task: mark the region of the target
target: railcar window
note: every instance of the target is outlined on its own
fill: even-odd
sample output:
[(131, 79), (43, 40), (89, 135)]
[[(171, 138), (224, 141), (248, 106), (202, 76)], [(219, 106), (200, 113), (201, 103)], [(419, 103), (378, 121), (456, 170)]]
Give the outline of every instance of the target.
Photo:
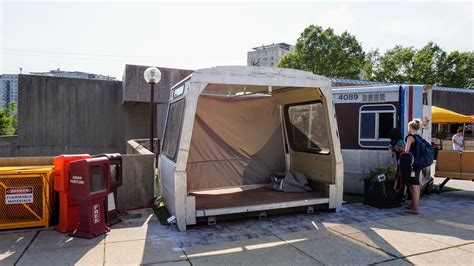
[(360, 108), (359, 119), (359, 145), (363, 147), (387, 147), (389, 143), (389, 134), (391, 129), (395, 127), (396, 121), (396, 113), (395, 106), (391, 105), (365, 105)]

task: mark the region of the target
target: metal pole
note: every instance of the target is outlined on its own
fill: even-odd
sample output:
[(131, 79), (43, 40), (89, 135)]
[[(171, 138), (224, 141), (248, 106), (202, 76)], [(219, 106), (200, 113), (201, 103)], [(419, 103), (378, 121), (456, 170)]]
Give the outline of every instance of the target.
[(154, 83), (151, 83), (150, 103), (150, 150), (153, 154), (154, 152)]
[(466, 143), (465, 140), (465, 127), (466, 123), (463, 123), (463, 143), (461, 143), (465, 146), (463, 146), (463, 150), (465, 150), (466, 149), (465, 144)]

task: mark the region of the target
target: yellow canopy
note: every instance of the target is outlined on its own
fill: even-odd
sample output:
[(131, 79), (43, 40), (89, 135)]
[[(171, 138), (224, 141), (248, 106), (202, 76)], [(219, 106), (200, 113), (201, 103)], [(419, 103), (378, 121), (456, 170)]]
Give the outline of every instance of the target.
[(472, 121), (471, 116), (463, 115), (450, 110), (449, 110), (434, 106), (432, 106), (432, 123), (471, 123)]

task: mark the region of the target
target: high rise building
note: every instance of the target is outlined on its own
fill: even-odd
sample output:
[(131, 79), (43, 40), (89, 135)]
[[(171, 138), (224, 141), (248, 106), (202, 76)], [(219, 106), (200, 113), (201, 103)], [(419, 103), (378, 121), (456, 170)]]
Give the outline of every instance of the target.
[(18, 101), (18, 75), (16, 74), (4, 74), (0, 75), (0, 109), (5, 107), (9, 104), (13, 102), (17, 103)]
[(247, 66), (257, 66), (276, 67), (279, 61), (283, 55), (294, 50), (294, 46), (284, 43), (276, 43), (278, 44), (264, 45), (253, 48), (253, 50), (247, 53)]

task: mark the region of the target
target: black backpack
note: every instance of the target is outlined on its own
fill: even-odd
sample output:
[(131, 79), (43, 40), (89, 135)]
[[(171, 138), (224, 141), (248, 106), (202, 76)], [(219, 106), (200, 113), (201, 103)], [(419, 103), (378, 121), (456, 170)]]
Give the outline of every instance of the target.
[(430, 143), (429, 143), (424, 139), (420, 136), (415, 134), (414, 135), (416, 142), (417, 153), (414, 159), (413, 167), (415, 168), (422, 169), (431, 166), (433, 162), (434, 158), (434, 151)]

